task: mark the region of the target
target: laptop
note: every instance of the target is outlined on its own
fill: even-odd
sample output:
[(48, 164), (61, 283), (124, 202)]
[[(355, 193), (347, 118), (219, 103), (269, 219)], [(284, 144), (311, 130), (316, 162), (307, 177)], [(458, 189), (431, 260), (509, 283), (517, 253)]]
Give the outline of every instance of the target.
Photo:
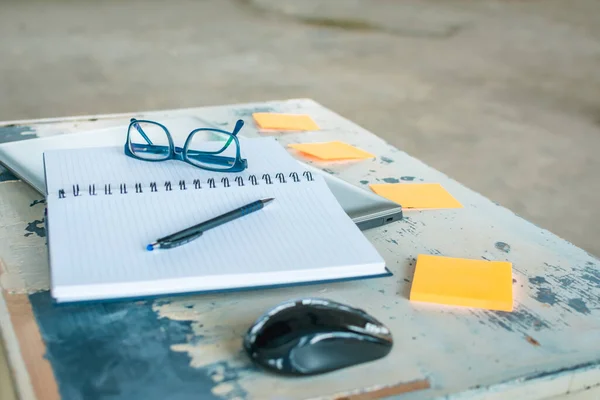
[[(43, 161), (43, 154), (45, 150), (60, 148), (96, 147), (109, 146), (122, 146), (124, 142), (124, 135), (125, 127), (119, 126), (78, 133), (39, 138), (0, 144), (0, 163), (10, 171), (41, 194), (45, 196), (45, 185)], [(403, 215), (401, 206), (374, 193), (355, 186), (341, 179), (305, 163), (298, 161), (305, 169), (324, 176), (328, 186), (344, 210), (362, 231), (380, 226), (402, 219)], [(188, 133), (199, 126), (210, 126), (206, 121), (190, 116), (185, 117), (169, 118), (161, 122), (168, 127), (176, 143), (183, 143), (187, 137)], [(250, 132), (244, 137), (256, 137), (256, 133)]]

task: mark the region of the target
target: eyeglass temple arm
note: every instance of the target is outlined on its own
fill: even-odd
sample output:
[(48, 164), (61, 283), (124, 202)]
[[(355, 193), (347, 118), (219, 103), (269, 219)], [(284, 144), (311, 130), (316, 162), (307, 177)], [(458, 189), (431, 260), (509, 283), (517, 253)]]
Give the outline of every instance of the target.
[(136, 129), (142, 136), (147, 142), (149, 144), (153, 144), (152, 142), (145, 133), (142, 129), (140, 125), (138, 124), (136, 119), (132, 118), (130, 121)]
[(222, 151), (229, 146), (232, 140), (233, 140), (233, 136), (236, 136), (239, 131), (240, 131), (244, 124), (244, 121), (240, 119), (236, 122), (236, 124), (233, 131), (231, 135), (224, 146), (223, 147), (218, 153)]

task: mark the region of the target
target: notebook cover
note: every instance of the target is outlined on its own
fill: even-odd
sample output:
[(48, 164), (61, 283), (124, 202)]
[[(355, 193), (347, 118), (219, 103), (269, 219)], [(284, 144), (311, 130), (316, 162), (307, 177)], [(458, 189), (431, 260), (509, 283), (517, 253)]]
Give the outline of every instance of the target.
[(385, 268), (386, 272), (379, 274), (356, 277), (341, 278), (322, 280), (293, 283), (278, 284), (224, 289), (218, 289), (210, 290), (168, 294), (141, 296), (137, 296), (113, 298), (93, 300), (70, 301), (64, 302), (59, 301), (52, 296), (53, 303), (59, 306), (78, 305), (113, 302), (130, 301), (136, 301), (154, 299), (191, 296), (209, 294), (252, 291), (255, 290), (276, 289), (280, 288), (306, 286), (331, 283), (337, 283), (362, 280), (389, 277), (394, 275), (386, 266)]

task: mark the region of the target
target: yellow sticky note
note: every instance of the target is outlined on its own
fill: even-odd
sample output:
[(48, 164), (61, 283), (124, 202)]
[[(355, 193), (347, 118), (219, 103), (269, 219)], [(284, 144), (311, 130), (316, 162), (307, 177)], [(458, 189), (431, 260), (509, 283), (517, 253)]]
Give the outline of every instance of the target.
[(253, 117), (258, 126), (263, 129), (278, 130), (306, 131), (319, 130), (319, 126), (315, 122), (309, 115), (291, 114), (267, 113), (252, 113)]
[(410, 294), (410, 300), (449, 305), (470, 307), (504, 311), (513, 311), (512, 266), (510, 262), (475, 260), (428, 255), (420, 254), (417, 259), (416, 267)]
[(320, 159), (327, 160), (358, 159), (363, 159), (376, 157), (374, 155), (348, 144), (338, 141), (331, 142), (298, 144), (291, 144), (287, 146)]
[(459, 202), (439, 184), (435, 183), (399, 183), (395, 184), (371, 184), (370, 187), (375, 193), (399, 204), (404, 208), (415, 209), (433, 209), (456, 208), (463, 208), (462, 204)]

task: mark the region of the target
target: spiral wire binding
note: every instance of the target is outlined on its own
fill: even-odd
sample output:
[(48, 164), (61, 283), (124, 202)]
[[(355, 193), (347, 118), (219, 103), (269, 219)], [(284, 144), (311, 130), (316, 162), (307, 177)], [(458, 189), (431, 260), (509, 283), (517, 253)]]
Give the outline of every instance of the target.
[[(260, 180), (256, 175), (249, 175), (246, 181), (249, 185), (256, 186), (262, 184), (272, 185), (276, 182), (281, 183), (291, 183), (286, 178), (282, 172), (275, 174), (274, 179), (268, 174), (263, 174)], [(301, 178), (297, 172), (290, 173), (288, 177), (295, 183), (301, 182), (302, 178), (306, 181), (314, 181), (313, 174), (309, 171), (304, 171)], [(173, 191), (173, 185), (171, 181), (166, 181), (161, 185), (154, 181), (149, 184), (149, 192), (158, 192), (160, 187), (164, 187), (164, 191)], [(67, 197), (72, 193), (73, 197), (78, 197), (82, 195), (79, 184), (76, 184), (72, 186), (72, 192), (69, 193), (63, 189), (58, 189), (58, 198), (62, 199)], [(102, 191), (98, 192), (95, 184), (90, 184), (87, 191), (90, 196), (97, 196)], [(246, 186), (245, 179), (241, 176), (236, 176), (233, 180), (233, 185), (242, 186)], [(194, 179), (189, 187), (195, 189), (203, 189), (202, 183), (200, 179)], [(179, 180), (176, 187), (180, 190), (188, 190), (188, 183), (184, 180)], [(125, 182), (119, 185), (119, 194), (126, 194), (130, 193)], [(223, 177), (220, 181), (221, 187), (232, 187), (229, 178)], [(110, 184), (104, 184), (104, 195), (113, 195), (113, 190)], [(206, 182), (209, 188), (217, 188), (217, 181), (213, 178), (209, 178)], [(142, 193), (145, 186), (139, 182), (134, 184), (135, 193)]]

